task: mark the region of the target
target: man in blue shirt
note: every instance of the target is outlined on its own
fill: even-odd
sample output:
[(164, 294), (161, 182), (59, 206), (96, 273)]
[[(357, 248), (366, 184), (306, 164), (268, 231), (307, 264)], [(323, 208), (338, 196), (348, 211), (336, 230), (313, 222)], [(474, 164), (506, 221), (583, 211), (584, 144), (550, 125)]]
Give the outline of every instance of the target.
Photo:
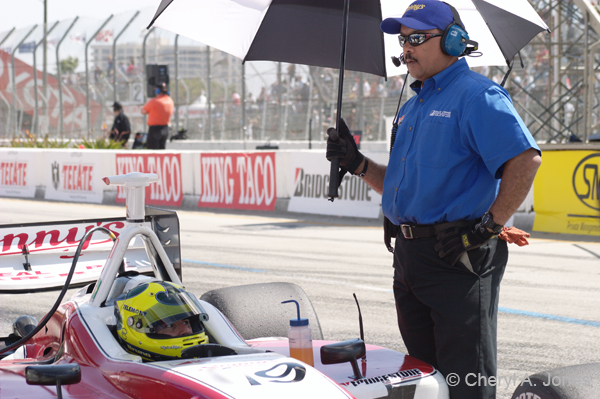
[(373, 189), (382, 194), (382, 208), (385, 216), (399, 228), (394, 251), (394, 291), (399, 327), (409, 354), (433, 365), (446, 376), (452, 399), (495, 398), (495, 382), (489, 377), (496, 376), (496, 340), (499, 287), (508, 258), (507, 243), (497, 238), (503, 226), (527, 196), (541, 161), (539, 149), (512, 104), (510, 97), (504, 89), (483, 76), (471, 71), (462, 56), (473, 51), (457, 11), (438, 0), (419, 0), (412, 3), (401, 18), (388, 18), (381, 23), (382, 32), (398, 35), (408, 71), (416, 81), (410, 86), (416, 93), (400, 110), (396, 120), (399, 126), (388, 165), (379, 165), (363, 156), (356, 148), (343, 122), (339, 132), (330, 128), (326, 158), (339, 157), (342, 169), (361, 176)]

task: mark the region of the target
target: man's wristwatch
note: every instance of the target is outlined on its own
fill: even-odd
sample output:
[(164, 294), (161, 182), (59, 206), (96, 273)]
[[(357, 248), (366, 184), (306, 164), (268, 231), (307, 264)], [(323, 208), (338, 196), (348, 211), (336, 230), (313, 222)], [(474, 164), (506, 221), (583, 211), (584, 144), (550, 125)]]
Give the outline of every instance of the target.
[(358, 174), (359, 177), (364, 177), (366, 174), (368, 167), (368, 158), (365, 157), (364, 160), (364, 165), (362, 171), (359, 173)]
[(504, 226), (499, 224), (495, 223), (493, 219), (493, 215), (488, 211), (482, 216), (481, 225), (484, 227), (489, 228), (495, 235), (499, 234)]

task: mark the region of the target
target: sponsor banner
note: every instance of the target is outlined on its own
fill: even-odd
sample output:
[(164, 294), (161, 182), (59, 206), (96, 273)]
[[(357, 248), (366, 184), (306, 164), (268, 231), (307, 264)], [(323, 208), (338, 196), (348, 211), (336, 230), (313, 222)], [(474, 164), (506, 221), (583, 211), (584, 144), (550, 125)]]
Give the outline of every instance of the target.
[(544, 151), (543, 156), (543, 162), (535, 178), (534, 191), (534, 209), (536, 213), (533, 230), (545, 232), (563, 233), (600, 236), (600, 151)]
[(200, 199), (198, 203), (198, 207), (222, 208), (248, 210), (265, 210), (270, 211), (274, 210), (276, 199), (275, 152), (260, 152), (258, 153), (208, 153), (200, 154)]
[[(113, 219), (104, 219), (88, 222), (77, 221), (69, 222), (55, 222), (3, 227), (0, 227), (0, 292), (43, 289), (63, 286), (71, 267), (76, 250), (83, 236), (94, 227), (102, 226), (113, 232), (117, 237), (128, 227), (123, 217), (121, 220)], [(113, 248), (112, 240), (104, 233), (98, 232), (88, 237), (82, 247), (71, 284), (78, 284), (97, 280), (106, 261)], [(140, 272), (148, 272), (152, 270), (141, 239), (137, 237), (130, 243), (125, 256), (125, 270), (136, 270)], [(145, 226), (150, 227), (150, 223), (146, 222)]]
[(322, 153), (306, 153), (290, 153), (290, 164), (294, 178), (292, 195), (287, 211), (296, 212), (356, 217), (371, 218), (378, 218), (381, 206), (381, 196), (372, 189), (359, 177), (346, 174), (338, 190), (339, 196), (334, 202), (328, 201), (329, 176), (330, 164)]
[(8, 150), (2, 152), (2, 157), (0, 160), (0, 196), (9, 197), (31, 198), (35, 197), (34, 154), (29, 151)]
[[(22, 254), (25, 246), (29, 254), (43, 253), (51, 250), (60, 251), (75, 251), (81, 240), (86, 233), (93, 228), (98, 227), (104, 227), (113, 232), (117, 238), (127, 227), (124, 220), (108, 220), (99, 222), (81, 223), (77, 222), (65, 224), (46, 224), (42, 223), (23, 227), (16, 227), (0, 228), (0, 257), (5, 256)], [(92, 249), (103, 244), (109, 244), (108, 249), (112, 248), (112, 240), (106, 235), (102, 233), (96, 233), (91, 236), (82, 247), (82, 250)]]
[[(0, 49), (0, 98), (12, 104), (18, 102), (20, 110), (33, 117), (35, 113), (36, 97), (34, 82), (34, 71), (32, 66), (18, 59), (15, 59), (15, 84), (16, 94), (13, 90), (11, 79), (11, 55)], [(47, 91), (45, 95), (42, 89), (43, 71), (37, 70), (38, 92), (38, 115), (40, 115), (40, 127), (43, 132), (47, 131), (49, 126), (56, 128), (60, 125), (60, 101), (61, 94), (58, 89), (58, 80), (51, 74), (47, 74)], [(62, 111), (64, 131), (79, 130), (85, 130), (87, 125), (86, 98), (85, 93), (81, 92), (73, 85), (63, 84), (62, 89), (63, 106)], [(90, 98), (90, 119), (92, 126), (99, 116), (101, 107), (99, 103)], [(33, 129), (23, 125), (23, 131)], [(42, 115), (47, 115), (47, 118), (42, 118)]]
[(74, 202), (80, 202), (101, 203), (103, 198), (102, 165), (102, 158), (101, 154), (78, 151), (58, 152), (50, 151), (45, 154), (46, 175), (45, 194), (45, 199)]
[[(181, 154), (163, 153), (152, 153), (148, 154), (116, 154), (116, 167), (117, 175), (127, 174), (132, 172), (155, 173), (159, 176), (159, 181), (151, 184), (146, 188), (145, 203), (148, 205), (172, 206), (177, 207), (181, 206), (183, 199), (181, 158)], [(118, 186), (116, 201), (118, 203), (126, 203), (125, 191), (122, 186)]]

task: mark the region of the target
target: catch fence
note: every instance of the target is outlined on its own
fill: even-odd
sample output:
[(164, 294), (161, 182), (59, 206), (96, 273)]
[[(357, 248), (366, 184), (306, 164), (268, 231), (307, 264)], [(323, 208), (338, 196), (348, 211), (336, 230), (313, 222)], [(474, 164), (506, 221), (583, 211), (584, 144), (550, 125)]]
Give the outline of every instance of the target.
[[(133, 133), (146, 131), (145, 119), (140, 110), (149, 97), (147, 65), (168, 65), (170, 96), (175, 100), (177, 111), (171, 122), (171, 134), (185, 128), (188, 138), (198, 140), (261, 140), (268, 142), (287, 140), (323, 140), (328, 127), (334, 125), (337, 94), (338, 72), (331, 69), (272, 62), (248, 62), (243, 65), (239, 59), (201, 44), (156, 28), (145, 30), (155, 10), (149, 8), (112, 16), (102, 21), (84, 17), (48, 24), (45, 35), (41, 24), (0, 33), (0, 139), (29, 136), (63, 139), (98, 138), (106, 136), (114, 117), (112, 106), (115, 101), (121, 103), (131, 122)], [(552, 34), (539, 34), (516, 58), (506, 86), (518, 111), (538, 142), (562, 142), (582, 140), (598, 132), (600, 93), (600, 64), (596, 51), (599, 37), (591, 27), (588, 13), (571, 1), (539, 0), (531, 2), (552, 30)], [(342, 114), (351, 130), (362, 132), (362, 140), (376, 141), (385, 140), (390, 118), (394, 116), (404, 75), (385, 79), (368, 74), (346, 71)], [(479, 72), (500, 83), (508, 67), (475, 68)], [(408, 86), (403, 101), (413, 94)]]

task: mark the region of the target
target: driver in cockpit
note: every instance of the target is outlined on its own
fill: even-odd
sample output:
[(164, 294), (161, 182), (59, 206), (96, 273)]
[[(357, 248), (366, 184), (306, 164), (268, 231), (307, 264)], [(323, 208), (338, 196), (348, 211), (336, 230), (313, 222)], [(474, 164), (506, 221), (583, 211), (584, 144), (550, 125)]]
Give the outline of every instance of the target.
[(182, 351), (197, 345), (206, 344), (210, 341), (204, 329), (202, 321), (206, 321), (208, 317), (195, 297), (176, 284), (162, 281), (148, 281), (139, 285), (118, 297), (114, 301), (114, 308), (117, 321), (117, 335), (120, 342), (128, 352), (141, 356), (144, 360), (153, 361), (181, 358)]

